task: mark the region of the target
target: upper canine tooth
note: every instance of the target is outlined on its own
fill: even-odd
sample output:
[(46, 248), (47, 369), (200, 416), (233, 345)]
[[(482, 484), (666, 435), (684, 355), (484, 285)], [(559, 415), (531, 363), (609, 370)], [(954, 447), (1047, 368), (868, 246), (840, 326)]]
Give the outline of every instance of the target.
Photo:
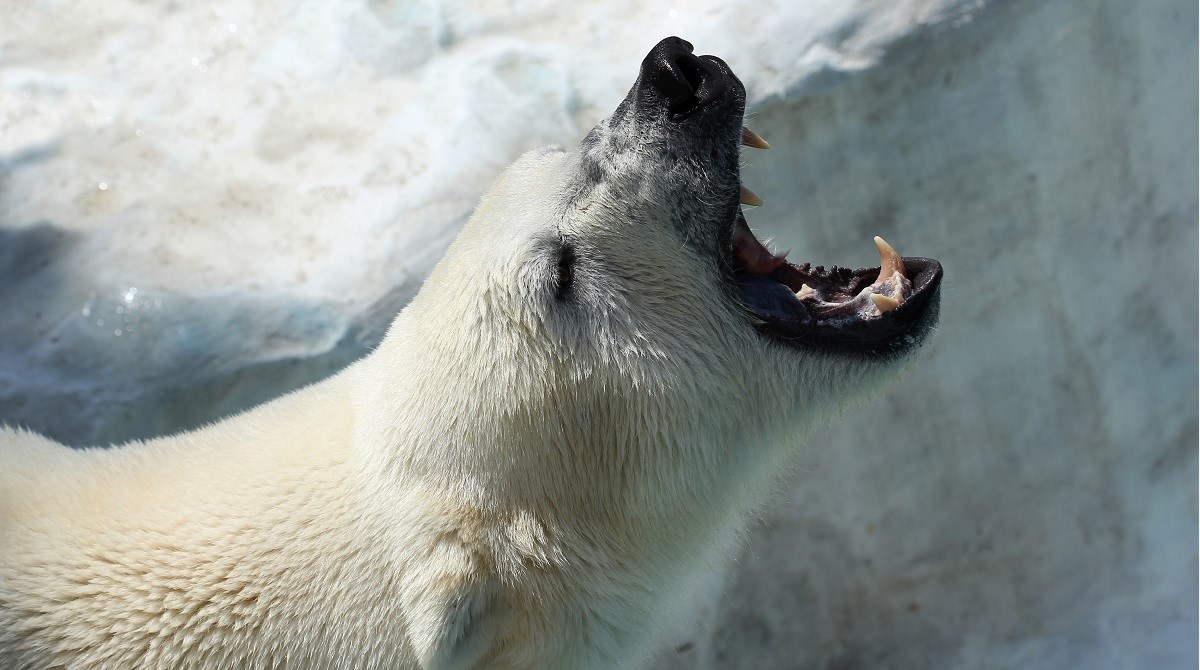
[(762, 199), (743, 185), (741, 187), (740, 202), (743, 204), (753, 206), (761, 206), (763, 203)]
[(884, 240), (877, 235), (874, 240), (881, 257), (881, 268), (880, 273), (875, 283), (879, 284), (892, 277), (893, 274), (898, 272), (902, 277), (907, 277), (907, 273), (902, 260), (898, 253)]
[(747, 127), (743, 126), (741, 136), (741, 143), (746, 146), (761, 149), (769, 149), (769, 143), (752, 130)]
[(870, 298), (880, 312), (883, 313), (896, 309), (901, 303), (899, 299), (881, 294), (871, 293)]

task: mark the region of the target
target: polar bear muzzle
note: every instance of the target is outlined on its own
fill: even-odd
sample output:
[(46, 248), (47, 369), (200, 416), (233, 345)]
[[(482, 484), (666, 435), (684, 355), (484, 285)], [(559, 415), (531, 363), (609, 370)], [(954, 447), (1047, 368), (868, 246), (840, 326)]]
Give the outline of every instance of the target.
[(623, 200), (649, 203), (673, 223), (683, 243), (703, 259), (711, 259), (750, 326), (766, 336), (789, 346), (872, 356), (901, 354), (917, 346), (936, 323), (942, 268), (938, 260), (900, 256), (885, 240), (874, 238), (882, 260), (879, 267), (856, 269), (794, 264), (768, 250), (750, 231), (742, 208), (761, 205), (763, 201), (740, 182), (740, 154), (742, 147), (768, 149), (768, 143), (744, 125), (745, 87), (724, 61), (712, 55), (695, 55), (691, 44), (675, 36), (660, 41), (643, 59), (637, 81), (609, 119), (599, 125), (581, 142), (583, 183), (580, 194), (605, 181)]
[[(728, 258), (738, 299), (756, 329), (786, 344), (869, 354), (896, 353), (918, 343), (935, 321), (942, 267), (935, 259), (900, 257), (883, 238), (874, 238), (881, 257), (880, 267), (857, 269), (793, 264), (771, 252), (752, 234), (740, 205), (759, 206), (763, 201), (739, 182), (738, 204), (729, 202), (732, 234), (720, 231), (717, 237), (733, 251)], [(737, 150), (736, 129), (741, 126), (740, 145), (768, 149), (768, 143), (741, 123), (745, 105), (745, 88), (725, 62), (712, 55), (695, 56), (691, 44), (677, 37), (668, 37), (655, 46), (642, 62), (639, 78), (625, 104), (645, 126), (655, 127), (668, 136), (684, 131), (683, 144), (710, 146), (710, 165), (721, 166), (723, 154)]]

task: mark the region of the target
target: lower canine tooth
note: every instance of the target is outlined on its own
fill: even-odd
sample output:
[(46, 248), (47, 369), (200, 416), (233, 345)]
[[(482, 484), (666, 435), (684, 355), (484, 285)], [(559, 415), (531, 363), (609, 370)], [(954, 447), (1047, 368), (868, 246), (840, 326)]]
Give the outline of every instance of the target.
[(872, 293), (870, 297), (872, 301), (881, 313), (885, 313), (895, 309), (901, 304), (899, 299), (888, 296)]
[(796, 292), (796, 297), (802, 299), (811, 295), (815, 294), (815, 290), (807, 284), (803, 284), (800, 290)]
[(743, 185), (741, 186), (740, 201), (743, 204), (751, 206), (761, 206), (763, 203), (762, 199), (755, 194)]
[(907, 277), (907, 273), (900, 255), (882, 238), (878, 236), (873, 238), (881, 257), (881, 268), (880, 273), (875, 283), (880, 284), (897, 272), (902, 276)]

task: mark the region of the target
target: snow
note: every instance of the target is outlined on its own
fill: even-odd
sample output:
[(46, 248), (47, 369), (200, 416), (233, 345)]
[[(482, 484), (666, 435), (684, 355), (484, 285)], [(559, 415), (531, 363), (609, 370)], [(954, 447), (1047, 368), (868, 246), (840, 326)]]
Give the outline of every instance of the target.
[(114, 442), (198, 425), (324, 376), (365, 352), (419, 285), (498, 170), (528, 148), (575, 142), (623, 97), (648, 47), (672, 33), (726, 59), (749, 88), (752, 126), (773, 143), (771, 152), (747, 156), (746, 181), (767, 205), (747, 214), (752, 226), (802, 257), (846, 266), (871, 262), (871, 235), (882, 234), (903, 253), (937, 256), (947, 265), (942, 327), (928, 354), (899, 386), (814, 438), (734, 565), (656, 666), (686, 668), (852, 665), (867, 667), (1149, 667), (1196, 664), (1196, 300), (1165, 297), (1196, 282), (1196, 7), (1161, 3), (989, 3), (961, 0), (858, 0), (551, 3), (546, 1), (134, 3), (21, 3), (0, 22), (0, 415), (74, 445)]
[[(261, 368), (291, 384), (315, 378), (365, 350), (431, 267), (497, 171), (525, 150), (550, 143), (572, 144), (613, 108), (631, 84), (643, 53), (667, 32), (688, 35), (702, 51), (731, 54), (757, 99), (803, 87), (806, 81), (868, 66), (891, 40), (917, 26), (968, 16), (971, 2), (733, 4), (717, 2), (648, 6), (642, 3), (457, 2), (229, 3), (129, 3), (24, 5), (1, 27), (0, 154), (4, 162), (0, 235), (13, 259), (0, 304), (8, 317), (0, 330), (0, 414), (75, 444), (124, 440), (201, 422), (281, 391)], [(243, 386), (241, 372), (253, 367), (260, 372)]]

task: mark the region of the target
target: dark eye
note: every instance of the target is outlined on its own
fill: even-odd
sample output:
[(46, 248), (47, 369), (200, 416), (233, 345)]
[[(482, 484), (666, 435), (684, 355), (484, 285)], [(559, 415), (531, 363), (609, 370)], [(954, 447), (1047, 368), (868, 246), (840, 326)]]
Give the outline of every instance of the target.
[(564, 243), (559, 247), (559, 255), (557, 265), (557, 278), (556, 297), (560, 300), (564, 299), (569, 293), (572, 287), (574, 278), (574, 268), (576, 257), (574, 248), (570, 244)]

